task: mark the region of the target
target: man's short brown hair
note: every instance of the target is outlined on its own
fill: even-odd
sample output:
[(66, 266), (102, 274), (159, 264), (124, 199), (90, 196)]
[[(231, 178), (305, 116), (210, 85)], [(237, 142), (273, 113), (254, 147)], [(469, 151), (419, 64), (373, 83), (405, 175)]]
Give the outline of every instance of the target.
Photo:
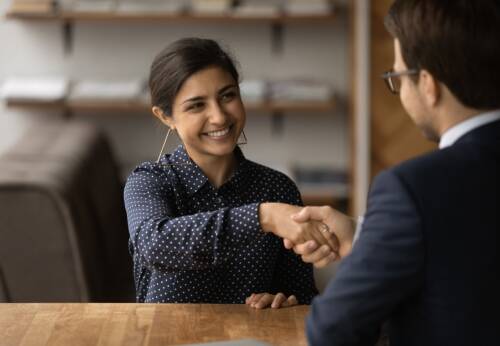
[(395, 0), (385, 20), (386, 29), (400, 42), (403, 60), (410, 69), (425, 69), (446, 86), (463, 105), (476, 109), (487, 110), (500, 108), (500, 0)]

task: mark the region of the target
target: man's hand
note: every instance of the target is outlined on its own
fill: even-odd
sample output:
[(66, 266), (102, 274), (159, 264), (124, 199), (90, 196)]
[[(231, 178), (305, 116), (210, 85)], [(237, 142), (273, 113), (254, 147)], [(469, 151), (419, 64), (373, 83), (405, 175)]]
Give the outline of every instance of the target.
[(338, 251), (339, 244), (335, 235), (328, 231), (328, 227), (323, 222), (312, 219), (297, 222), (293, 220), (292, 215), (300, 213), (303, 208), (283, 203), (261, 203), (259, 209), (259, 217), (262, 229), (267, 232), (271, 232), (280, 237), (289, 240), (294, 244), (301, 244), (307, 241), (313, 240), (318, 244), (328, 246), (333, 251)]
[(292, 295), (287, 298), (283, 293), (279, 293), (275, 295), (267, 293), (263, 293), (255, 294), (255, 293), (246, 298), (245, 304), (250, 305), (250, 307), (258, 309), (263, 309), (268, 307), (277, 308), (281, 308), (286, 307), (293, 306), (298, 304), (296, 297)]
[(309, 241), (305, 243), (301, 244), (295, 245), (288, 239), (283, 240), (285, 248), (289, 249), (293, 249), (294, 252), (300, 255), (303, 261), (307, 263), (311, 263), (317, 268), (322, 268), (326, 266), (334, 261), (340, 257), (336, 252), (332, 252), (330, 248), (324, 245), (319, 245), (314, 241)]
[[(343, 214), (328, 206), (322, 207), (305, 207), (298, 213), (293, 215), (292, 219), (297, 222), (309, 222), (313, 220), (319, 221), (325, 224), (329, 227), (329, 231), (335, 235), (339, 244), (338, 251), (340, 258), (343, 258), (351, 252), (353, 239), (355, 231), (356, 225), (355, 221), (347, 215)], [(296, 243), (291, 239), (287, 238), (284, 242), (285, 247), (289, 249), (293, 248), (294, 252), (301, 255), (303, 261), (307, 263), (313, 263), (315, 267), (323, 267), (333, 261), (336, 257), (328, 253), (327, 249), (314, 242), (302, 243), (304, 244)]]

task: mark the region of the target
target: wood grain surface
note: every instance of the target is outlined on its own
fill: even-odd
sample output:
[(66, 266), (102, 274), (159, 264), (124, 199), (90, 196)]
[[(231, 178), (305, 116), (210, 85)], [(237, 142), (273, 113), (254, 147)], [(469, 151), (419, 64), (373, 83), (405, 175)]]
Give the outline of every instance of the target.
[(93, 304), (89, 303), (71, 304), (0, 304), (0, 342), (1, 346), (20, 345), (62, 345), (66, 346), (93, 345), (171, 345), (244, 339), (254, 339), (276, 345), (307, 345), (304, 330), (304, 319), (309, 310), (309, 306), (299, 306), (282, 309), (255, 310), (243, 305), (181, 304)]

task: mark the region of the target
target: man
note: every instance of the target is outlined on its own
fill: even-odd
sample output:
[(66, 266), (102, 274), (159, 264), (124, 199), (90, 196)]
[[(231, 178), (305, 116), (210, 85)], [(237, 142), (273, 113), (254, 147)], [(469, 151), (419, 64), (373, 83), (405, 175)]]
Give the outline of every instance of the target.
[[(307, 336), (311, 345), (372, 345), (376, 343), (382, 323), (389, 321), (390, 345), (500, 345), (500, 158), (500, 0), (395, 0), (386, 19), (386, 27), (393, 36), (395, 57), (393, 70), (384, 76), (392, 92), (399, 93), (404, 108), (426, 137), (439, 142), (439, 150), (403, 163), (380, 174), (374, 181), (369, 195), (366, 214), (357, 239), (352, 247), (355, 225), (348, 217), (328, 207), (307, 207), (294, 218), (299, 222), (313, 219), (324, 222), (339, 237), (342, 262), (335, 277), (323, 294), (314, 300), (307, 322)], [(313, 241), (293, 247), (304, 260), (322, 266), (330, 261), (329, 252), (316, 249)], [(288, 241), (284, 241), (289, 248), (294, 245)]]

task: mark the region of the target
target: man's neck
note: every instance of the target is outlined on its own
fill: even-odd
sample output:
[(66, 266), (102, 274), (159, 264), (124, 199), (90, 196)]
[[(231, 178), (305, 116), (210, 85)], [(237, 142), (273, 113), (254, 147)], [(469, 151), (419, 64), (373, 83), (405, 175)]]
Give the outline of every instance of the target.
[(439, 148), (442, 149), (452, 145), (459, 139), (468, 133), (477, 128), (487, 124), (493, 122), (500, 120), (500, 111), (499, 109), (491, 111), (483, 112), (479, 114), (467, 117), (466, 119), (456, 123), (451, 127), (446, 130), (440, 138), (439, 143)]
[(439, 126), (439, 133), (440, 137), (447, 131), (453, 127), (469, 119), (486, 112), (485, 110), (481, 110), (469, 108), (462, 106), (456, 107), (448, 107), (441, 110), (442, 115), (438, 118), (441, 120)]

